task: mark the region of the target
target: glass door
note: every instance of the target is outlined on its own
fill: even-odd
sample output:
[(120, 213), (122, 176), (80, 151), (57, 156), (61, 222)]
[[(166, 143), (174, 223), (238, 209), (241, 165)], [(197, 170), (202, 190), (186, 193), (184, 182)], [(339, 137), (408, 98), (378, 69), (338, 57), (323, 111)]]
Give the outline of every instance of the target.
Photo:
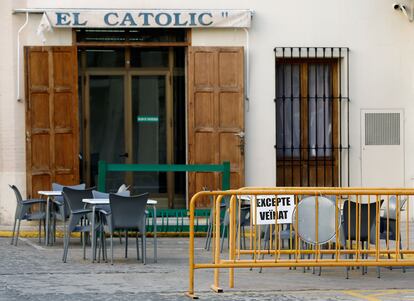
[[(126, 163), (127, 155), (125, 145), (125, 116), (124, 111), (125, 95), (124, 91), (125, 79), (125, 75), (94, 75), (92, 72), (87, 78), (88, 98), (86, 110), (89, 115), (86, 134), (88, 143), (86, 143), (86, 159), (89, 163), (88, 184), (91, 186), (97, 186), (98, 166), (99, 160), (114, 163)], [(124, 181), (124, 176), (113, 172), (108, 173), (106, 185), (108, 191), (115, 191)]]
[[(132, 116), (130, 117), (131, 123), (131, 138), (130, 145), (131, 159), (133, 163), (142, 164), (172, 164), (170, 155), (172, 146), (169, 144), (171, 133), (171, 125), (167, 121), (172, 119), (168, 94), (167, 79), (168, 73), (159, 73), (146, 74), (134, 73), (131, 76), (131, 108)], [(168, 192), (168, 182), (166, 173), (136, 172), (133, 176), (131, 184), (134, 190), (140, 192), (148, 192), (158, 194), (164, 194)]]

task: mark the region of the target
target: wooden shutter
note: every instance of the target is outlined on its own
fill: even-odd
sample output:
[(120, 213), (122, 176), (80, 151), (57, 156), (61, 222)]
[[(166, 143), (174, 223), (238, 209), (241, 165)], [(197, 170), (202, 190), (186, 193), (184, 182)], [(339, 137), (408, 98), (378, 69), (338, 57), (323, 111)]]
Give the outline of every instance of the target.
[[(189, 89), (188, 122), (189, 164), (220, 164), (224, 161), (231, 161), (231, 188), (238, 188), (244, 185), (244, 87), (243, 64), (244, 60), (242, 47), (189, 47), (189, 62), (188, 77)], [(221, 189), (221, 178), (218, 173), (189, 173), (189, 199), (195, 193), (206, 187), (210, 190)], [(197, 206), (208, 206), (208, 200), (204, 200)]]
[(52, 181), (68, 185), (79, 183), (79, 164), (78, 160), (79, 146), (77, 80), (77, 59), (75, 47), (25, 47), (26, 103), (26, 159), (27, 181), (27, 196), (32, 197), (37, 196), (37, 191), (50, 189)]

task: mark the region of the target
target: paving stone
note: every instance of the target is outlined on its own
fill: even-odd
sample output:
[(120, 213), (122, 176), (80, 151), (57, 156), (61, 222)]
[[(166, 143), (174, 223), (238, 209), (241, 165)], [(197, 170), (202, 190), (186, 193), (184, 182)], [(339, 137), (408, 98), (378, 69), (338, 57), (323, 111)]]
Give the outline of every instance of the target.
[[(63, 241), (59, 238), (55, 246), (46, 247), (38, 243), (36, 239), (21, 238), (17, 247), (11, 246), (9, 238), (0, 238), (0, 301), (29, 300), (157, 300), (183, 300), (185, 292), (188, 288), (188, 238), (159, 238), (158, 253), (159, 260), (154, 264), (152, 256), (152, 240), (148, 238), (147, 261), (146, 266), (136, 260), (135, 243), (131, 238), (129, 246), (129, 258), (124, 258), (124, 244), (120, 245), (119, 240), (115, 240), (115, 262), (113, 266), (108, 263), (91, 263), (89, 247), (87, 251), (87, 260), (82, 259), (82, 250), (79, 239), (72, 239), (67, 264), (61, 261)], [(345, 268), (324, 268), (320, 277), (312, 273), (312, 269), (304, 272), (301, 267), (295, 270), (286, 268), (269, 268), (260, 273), (255, 269), (239, 269), (235, 271), (235, 289), (228, 289), (228, 270), (221, 270), (220, 283), (224, 290), (222, 294), (213, 293), (209, 288), (213, 280), (213, 270), (195, 270), (195, 291), (202, 300), (362, 300), (366, 298), (373, 300), (390, 300), (398, 295), (398, 300), (413, 298), (414, 292), (411, 288), (414, 278), (414, 269), (408, 269), (405, 274), (399, 268), (391, 270), (382, 267), (382, 278), (378, 280), (375, 268), (368, 268), (368, 275), (361, 275), (361, 269), (350, 270), (350, 279), (345, 280)], [(197, 238), (195, 242), (196, 262), (211, 262), (211, 253), (203, 250), (204, 238)]]

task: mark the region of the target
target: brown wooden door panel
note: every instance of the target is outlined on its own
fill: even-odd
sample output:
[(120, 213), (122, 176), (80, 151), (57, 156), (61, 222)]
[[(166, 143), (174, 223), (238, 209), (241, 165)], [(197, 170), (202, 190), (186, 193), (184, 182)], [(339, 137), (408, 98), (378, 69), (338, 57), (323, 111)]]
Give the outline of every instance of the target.
[(29, 69), (28, 75), (30, 79), (30, 89), (33, 90), (37, 88), (42, 88), (47, 89), (49, 88), (48, 55), (48, 51), (29, 51), (26, 56), (28, 65), (26, 65)]
[(211, 92), (195, 92), (194, 95), (194, 127), (198, 129), (203, 128), (208, 128), (213, 132), (214, 122), (214, 106), (213, 108), (214, 100), (214, 94)]
[(77, 60), (75, 47), (25, 47), (26, 89), (26, 147), (27, 193), (28, 197), (37, 197), (37, 191), (50, 189), (52, 181), (64, 184), (75, 184), (79, 182), (78, 143), (78, 111), (77, 88)]
[[(31, 177), (31, 181), (32, 185), (31, 187), (33, 192), (35, 192), (31, 195), (34, 197), (39, 197), (37, 193), (37, 191), (42, 190), (48, 189), (51, 182), (51, 179), (50, 174), (46, 173), (43, 174), (36, 175), (32, 175)], [(29, 195), (29, 192), (26, 193)]]
[(219, 77), (218, 79), (220, 88), (225, 89), (235, 89), (236, 91), (240, 91), (240, 89), (243, 85), (243, 76), (240, 76), (240, 71), (244, 72), (243, 71), (243, 51), (240, 52), (232, 48), (227, 49), (221, 48), (218, 54), (218, 63), (219, 67), (218, 71)]
[(54, 102), (54, 108), (56, 108), (54, 111), (54, 122), (55, 130), (62, 129), (66, 129), (71, 131), (73, 127), (73, 114), (78, 114), (74, 110), (71, 100), (73, 96), (72, 93), (55, 93)]
[(193, 64), (192, 69), (198, 71), (190, 75), (193, 82), (192, 83), (194, 87), (200, 88), (205, 87), (212, 88), (216, 80), (215, 79), (216, 75), (215, 74), (215, 53), (206, 49), (205, 51), (198, 49), (198, 50), (192, 48), (189, 50), (190, 56), (192, 55), (194, 56), (189, 58)]
[(209, 132), (199, 132), (195, 134), (195, 150), (193, 155), (194, 161), (195, 159), (196, 164), (210, 164), (215, 161), (215, 154), (216, 150), (215, 145), (215, 138), (213, 133)]
[(51, 165), (50, 162), (50, 158), (49, 154), (46, 150), (50, 147), (50, 141), (49, 134), (33, 134), (31, 140), (31, 158), (30, 156), (31, 162), (31, 169), (35, 171), (45, 170), (49, 170)]
[(31, 100), (31, 111), (30, 109), (31, 117), (31, 126), (33, 130), (38, 129), (50, 129), (49, 110), (49, 97), (47, 93), (33, 93)]
[[(189, 47), (189, 63), (188, 78), (189, 86), (188, 125), (188, 135), (189, 153), (188, 160), (189, 164), (220, 164), (224, 161), (231, 161), (231, 188), (237, 188), (244, 185), (244, 139), (237, 135), (244, 132), (244, 104), (243, 99), (244, 95), (243, 80), (243, 48), (239, 47)], [(200, 173), (189, 173), (189, 198), (204, 187), (213, 190), (221, 188), (221, 177), (219, 173), (204, 174)], [(206, 199), (198, 203), (199, 207), (208, 206), (210, 202)]]
[(233, 132), (220, 133), (218, 139), (219, 137), (219, 152), (220, 156), (219, 158), (219, 162), (230, 161), (231, 163), (231, 171), (235, 172), (242, 168), (243, 168), (242, 153), (239, 147), (240, 139), (237, 135), (236, 137)]
[(219, 127), (235, 132), (239, 132), (243, 127), (243, 120), (241, 120), (240, 115), (243, 115), (243, 107), (239, 105), (240, 99), (244, 97), (241, 93), (229, 92), (221, 92), (219, 95), (219, 116), (218, 114), (219, 122)]

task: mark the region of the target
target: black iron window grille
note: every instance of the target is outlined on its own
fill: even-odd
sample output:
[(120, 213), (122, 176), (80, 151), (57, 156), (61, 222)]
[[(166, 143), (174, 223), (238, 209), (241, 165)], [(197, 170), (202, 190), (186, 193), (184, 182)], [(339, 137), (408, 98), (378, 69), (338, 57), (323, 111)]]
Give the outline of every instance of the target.
[(349, 49), (337, 47), (276, 47), (275, 51), (276, 129), (276, 138), (277, 186), (349, 186), (350, 179), (349, 146)]

